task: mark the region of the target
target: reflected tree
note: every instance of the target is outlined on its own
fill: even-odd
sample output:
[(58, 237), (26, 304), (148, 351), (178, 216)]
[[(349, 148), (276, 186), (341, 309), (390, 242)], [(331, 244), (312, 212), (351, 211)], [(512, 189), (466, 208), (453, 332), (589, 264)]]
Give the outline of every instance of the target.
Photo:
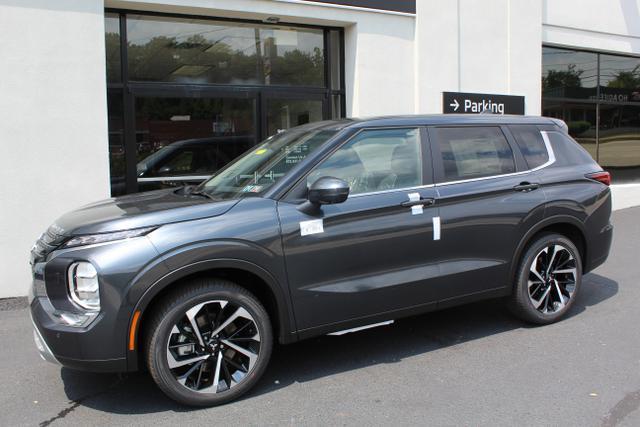
[(581, 77), (585, 70), (578, 70), (575, 64), (568, 64), (567, 69), (565, 70), (549, 70), (546, 76), (543, 76), (542, 81), (543, 90), (551, 90), (561, 88), (578, 88), (582, 87)]

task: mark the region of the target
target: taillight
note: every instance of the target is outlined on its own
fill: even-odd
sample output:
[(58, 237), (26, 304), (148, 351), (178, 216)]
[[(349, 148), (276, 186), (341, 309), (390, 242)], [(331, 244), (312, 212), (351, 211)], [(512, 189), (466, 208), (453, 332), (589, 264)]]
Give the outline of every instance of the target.
[(599, 182), (604, 184), (608, 186), (610, 186), (611, 182), (611, 177), (610, 173), (605, 171), (600, 171), (602, 172), (598, 172), (587, 174), (586, 173), (585, 177)]

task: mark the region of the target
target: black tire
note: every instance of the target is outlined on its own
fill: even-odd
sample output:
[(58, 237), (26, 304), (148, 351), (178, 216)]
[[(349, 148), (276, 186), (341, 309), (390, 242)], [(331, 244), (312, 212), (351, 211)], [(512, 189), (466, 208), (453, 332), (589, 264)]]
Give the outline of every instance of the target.
[[(263, 374), (269, 362), (273, 345), (273, 334), (268, 314), (257, 298), (245, 289), (228, 280), (205, 278), (192, 281), (184, 285), (178, 290), (165, 297), (150, 318), (145, 328), (145, 340), (146, 362), (149, 372), (160, 389), (172, 399), (182, 404), (193, 406), (216, 406), (236, 399), (254, 386)], [(252, 317), (260, 335), (258, 357), (241, 381), (225, 390), (214, 393), (202, 393), (179, 383), (169, 367), (167, 348), (174, 325), (184, 320), (187, 311), (201, 303), (214, 300), (223, 300), (246, 310)], [(225, 352), (234, 351), (228, 345)]]
[[(580, 253), (573, 242), (565, 236), (555, 233), (543, 233), (536, 237), (528, 246), (522, 256), (516, 276), (516, 281), (513, 292), (507, 305), (512, 313), (523, 320), (531, 323), (541, 325), (554, 323), (563, 318), (573, 305), (580, 289), (582, 278), (582, 261)], [(563, 307), (553, 312), (542, 313), (541, 309), (536, 308), (529, 294), (528, 282), (531, 276), (530, 269), (538, 254), (551, 245), (559, 245), (566, 249), (573, 257), (575, 261), (575, 285), (568, 301), (564, 303)]]

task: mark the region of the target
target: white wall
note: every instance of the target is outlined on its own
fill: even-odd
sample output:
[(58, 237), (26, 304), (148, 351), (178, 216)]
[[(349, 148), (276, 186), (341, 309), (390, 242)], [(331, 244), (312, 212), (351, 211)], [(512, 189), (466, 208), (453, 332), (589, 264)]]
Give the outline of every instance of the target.
[(0, 297), (26, 295), (31, 278), (28, 263), (31, 246), (41, 233), (60, 215), (69, 209), (109, 195), (109, 185), (103, 15), (102, 0), (0, 0), (0, 51), (3, 57), (0, 72), (0, 158), (2, 162), (2, 184), (0, 188), (0, 256), (2, 271), (0, 282)]
[(417, 0), (417, 32), (415, 45), (417, 66), (417, 100), (416, 111), (422, 113), (442, 113), (442, 91), (453, 91), (525, 95), (526, 114), (536, 115), (540, 113), (541, 27), (541, 3), (537, 1), (507, 0), (453, 0), (444, 2), (437, 0)]
[(640, 54), (640, 0), (543, 0), (543, 11), (542, 15), (543, 29), (543, 41), (547, 43), (591, 49)]

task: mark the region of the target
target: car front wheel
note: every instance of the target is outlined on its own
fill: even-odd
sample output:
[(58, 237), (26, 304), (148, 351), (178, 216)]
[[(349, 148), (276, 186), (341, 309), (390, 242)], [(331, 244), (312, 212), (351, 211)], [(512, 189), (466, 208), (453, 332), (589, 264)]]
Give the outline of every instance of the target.
[(563, 235), (552, 233), (546, 233), (541, 235), (529, 245), (521, 261), (517, 276), (517, 281), (509, 305), (512, 312), (519, 317), (528, 322), (539, 324), (547, 324), (555, 322), (564, 316), (573, 304), (580, 287), (582, 279), (582, 263), (580, 254), (573, 242)]
[(266, 369), (271, 354), (273, 337), (268, 314), (257, 298), (243, 288), (229, 281), (217, 279), (203, 279), (191, 283), (166, 298), (151, 318), (147, 331), (146, 352), (147, 365), (152, 377), (162, 391), (174, 400), (184, 404), (196, 406), (214, 406), (234, 400), (254, 386)]

